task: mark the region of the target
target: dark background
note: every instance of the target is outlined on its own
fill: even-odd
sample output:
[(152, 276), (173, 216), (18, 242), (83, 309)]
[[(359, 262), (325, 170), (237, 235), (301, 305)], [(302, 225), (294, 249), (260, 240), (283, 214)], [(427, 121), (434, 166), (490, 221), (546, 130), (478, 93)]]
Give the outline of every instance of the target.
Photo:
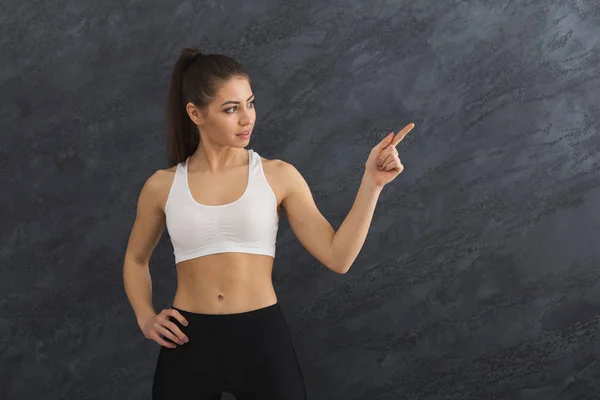
[[(223, 53), (238, 59), (251, 74), (258, 118), (249, 146), (265, 158), (279, 158), (294, 164), (309, 183), (319, 209), (337, 230), (353, 203), (370, 149), (389, 133), (415, 121), (416, 127), (398, 147), (405, 171), (382, 191), (365, 245), (347, 275), (335, 275), (301, 247), (283, 217), (278, 237), (274, 284), (292, 334), (311, 399), (591, 399), (600, 397), (599, 329), (599, 206), (600, 3), (596, 0), (562, 1), (457, 0), (381, 1), (15, 1), (0, 5), (1, 240), (0, 311), (0, 390), (4, 399), (148, 399), (159, 345), (142, 337), (121, 280), (123, 258), (142, 184), (155, 170), (166, 167), (164, 110), (171, 71), (182, 47), (197, 47), (206, 53)], [(176, 279), (172, 247), (165, 232), (150, 262), (156, 310), (169, 306), (175, 292)]]

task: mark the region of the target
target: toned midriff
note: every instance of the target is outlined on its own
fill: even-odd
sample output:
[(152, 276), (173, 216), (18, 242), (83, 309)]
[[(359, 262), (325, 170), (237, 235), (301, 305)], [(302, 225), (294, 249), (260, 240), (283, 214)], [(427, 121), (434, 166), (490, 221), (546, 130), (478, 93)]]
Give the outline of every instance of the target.
[(277, 299), (272, 282), (272, 273), (274, 258), (269, 256), (240, 253), (218, 253), (180, 262), (177, 266), (177, 289), (172, 305), (177, 308), (195, 313), (210, 314), (226, 314), (246, 312), (276, 304)]

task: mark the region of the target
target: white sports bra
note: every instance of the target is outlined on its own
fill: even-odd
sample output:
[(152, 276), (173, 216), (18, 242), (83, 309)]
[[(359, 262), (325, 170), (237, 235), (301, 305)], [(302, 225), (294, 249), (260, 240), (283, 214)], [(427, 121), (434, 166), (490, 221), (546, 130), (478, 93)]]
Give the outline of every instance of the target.
[(183, 162), (177, 165), (175, 176), (165, 205), (166, 225), (172, 244), (176, 263), (210, 254), (230, 252), (238, 252), (267, 255), (275, 257), (276, 239), (279, 222), (277, 211), (277, 199), (265, 176), (260, 155), (248, 148), (249, 158), (249, 170), (247, 186), (241, 197), (230, 203), (224, 205), (208, 206), (196, 202), (191, 193), (188, 181), (188, 165), (189, 157)]

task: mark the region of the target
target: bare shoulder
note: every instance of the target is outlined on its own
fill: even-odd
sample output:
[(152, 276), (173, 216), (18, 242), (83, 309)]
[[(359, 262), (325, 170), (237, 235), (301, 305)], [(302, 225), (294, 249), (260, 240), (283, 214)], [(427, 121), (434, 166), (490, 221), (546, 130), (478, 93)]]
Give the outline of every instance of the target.
[(266, 159), (261, 156), (261, 159), (265, 176), (268, 182), (276, 196), (279, 206), (285, 197), (287, 190), (285, 172), (287, 162), (279, 159)]
[(277, 165), (281, 163), (281, 160), (277, 159), (268, 159), (261, 156), (261, 159), (263, 166), (264, 169), (273, 169), (277, 167)]
[(283, 200), (290, 189), (299, 184), (302, 184), (303, 178), (302, 176), (295, 166), (288, 162), (280, 159), (275, 159), (269, 160), (261, 157), (266, 177), (276, 193), (279, 200)]
[(261, 157), (263, 164), (265, 170), (269, 168), (269, 171), (275, 174), (283, 175), (288, 174), (296, 168), (290, 163), (280, 159), (268, 159)]
[(157, 202), (157, 206), (164, 212), (167, 198), (175, 176), (176, 166), (165, 169), (158, 169), (149, 177), (147, 179), (145, 184), (150, 192), (152, 193), (153, 197)]
[(286, 175), (289, 174), (289, 170), (294, 167), (289, 163), (283, 160), (279, 159), (268, 159), (261, 157), (265, 174), (274, 179), (278, 181), (285, 181)]

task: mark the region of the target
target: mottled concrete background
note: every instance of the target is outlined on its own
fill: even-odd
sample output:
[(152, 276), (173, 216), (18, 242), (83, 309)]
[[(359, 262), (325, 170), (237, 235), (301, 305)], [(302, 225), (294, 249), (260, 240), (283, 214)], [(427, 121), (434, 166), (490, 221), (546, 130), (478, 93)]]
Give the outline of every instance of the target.
[[(596, 0), (547, 1), (471, 0), (371, 1), (178, 1), (9, 1), (0, 6), (1, 239), (0, 302), (0, 390), (3, 399), (148, 399), (159, 345), (142, 337), (123, 289), (122, 263), (140, 189), (148, 176), (166, 165), (163, 114), (171, 70), (181, 47), (198, 47), (209, 53), (224, 53), (239, 59), (252, 76), (258, 120), (249, 146), (266, 158), (281, 158), (295, 165), (309, 183), (319, 209), (337, 230), (352, 205), (370, 148), (388, 133), (415, 121), (416, 127), (398, 147), (405, 171), (382, 192), (365, 246), (347, 275), (332, 274), (303, 248), (282, 219), (273, 280), (297, 348), (311, 399), (599, 399), (600, 369), (597, 333), (600, 323), (599, 206), (600, 3)], [(165, 232), (151, 260), (155, 306), (162, 310), (173, 298), (176, 282), (172, 248)]]

